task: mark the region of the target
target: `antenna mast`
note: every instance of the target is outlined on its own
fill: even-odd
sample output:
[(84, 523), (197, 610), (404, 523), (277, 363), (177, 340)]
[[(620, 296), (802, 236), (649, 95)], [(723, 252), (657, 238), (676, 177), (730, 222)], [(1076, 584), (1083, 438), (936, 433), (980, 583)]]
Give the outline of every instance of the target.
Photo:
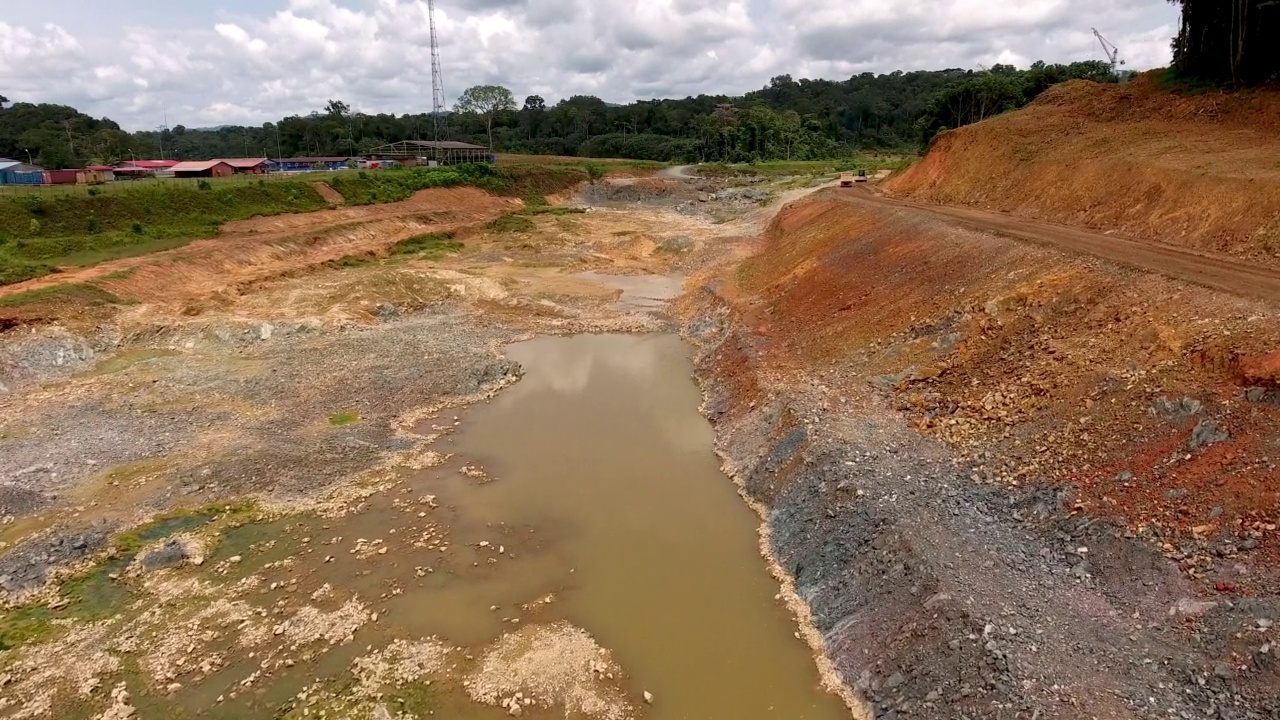
[(447, 122), (444, 118), (445, 100), (439, 51), (439, 46), (435, 19), (434, 0), (428, 0), (428, 7), (430, 30), (431, 69), (432, 73), (433, 104), (432, 109), (434, 140), (438, 142), (442, 139), (442, 135), (448, 136)]

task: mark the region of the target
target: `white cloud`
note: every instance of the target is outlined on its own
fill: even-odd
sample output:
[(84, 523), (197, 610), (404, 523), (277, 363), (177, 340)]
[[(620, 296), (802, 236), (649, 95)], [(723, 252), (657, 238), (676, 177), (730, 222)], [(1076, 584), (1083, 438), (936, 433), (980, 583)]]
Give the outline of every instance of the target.
[[(771, 76), (844, 78), (853, 73), (904, 70), (1103, 58), (1089, 27), (1097, 26), (1118, 44), (1131, 69), (1167, 64), (1177, 9), (1162, 0), (854, 0), (441, 0), (436, 4), (447, 95), (452, 99), (467, 85), (498, 82), (518, 95), (541, 94), (550, 102), (584, 92), (618, 103), (642, 97), (740, 93), (764, 85)], [(167, 109), (170, 123), (198, 126), (274, 120), (284, 115), (319, 110), (329, 98), (342, 99), (365, 112), (423, 112), (431, 103), (429, 36), (425, 0), (288, 0), (281, 10), (253, 15), (222, 13), (218, 20), (181, 27), (113, 27), (110, 15), (99, 19), (100, 32), (75, 38), (63, 28), (71, 19), (50, 17), (49, 24), (20, 26), (0, 22), (0, 91), (14, 100), (60, 102), (115, 119), (130, 128), (155, 127)]]

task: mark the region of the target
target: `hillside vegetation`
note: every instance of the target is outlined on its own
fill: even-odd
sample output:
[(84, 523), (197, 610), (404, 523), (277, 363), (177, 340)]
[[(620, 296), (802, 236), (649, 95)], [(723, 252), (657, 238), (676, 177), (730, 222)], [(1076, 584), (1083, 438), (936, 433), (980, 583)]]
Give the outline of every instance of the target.
[[(197, 186), (155, 183), (128, 192), (49, 198), (32, 195), (0, 197), (0, 284), (9, 284), (49, 274), (62, 266), (82, 266), (178, 246), (195, 239), (214, 236), (223, 223), (255, 217), (317, 210), (328, 206), (309, 180), (224, 185), (214, 181)], [(343, 173), (330, 181), (349, 203), (358, 205), (401, 201), (421, 189), (470, 185), (501, 195), (531, 199), (563, 190), (590, 177), (587, 169), (574, 166), (494, 168), (482, 165)]]
[(1150, 73), (1122, 86), (1075, 81), (1050, 89), (1027, 108), (942, 134), (922, 161), (888, 184), (889, 192), (932, 202), (971, 205), (1064, 224), (1080, 225), (1201, 250), (1223, 252), (1280, 267), (1280, 94), (1271, 91), (1211, 92), (1184, 97), (1162, 88), (1163, 74)]
[[(789, 75), (775, 76), (766, 87), (740, 95), (702, 95), (680, 99), (639, 100), (625, 105), (611, 105), (599, 97), (579, 95), (548, 105), (541, 96), (529, 95), (520, 104), (507, 88), (487, 87), (503, 96), (502, 106), (487, 113), (457, 109), (448, 118), (450, 138), (489, 146), (499, 152), (659, 161), (701, 161), (822, 160), (846, 157), (861, 150), (913, 150), (943, 127), (954, 127), (1024, 105), (1047, 87), (1070, 78), (1115, 80), (1109, 64), (1090, 61), (1061, 65), (1038, 62), (1024, 69), (999, 64), (986, 71), (955, 69), (855, 75), (843, 80), (795, 79)], [(386, 143), (421, 138), (421, 129), (433, 123), (429, 114), (366, 114), (336, 99), (318, 111), (252, 127), (226, 126), (204, 130), (183, 127), (128, 134), (108, 118), (95, 119), (67, 106), (25, 103), (18, 97), (10, 108), (0, 103), (0, 155), (26, 159), (28, 149), (36, 163), (52, 169), (128, 159), (129, 149), (184, 160), (242, 156), (248, 148), (264, 148), (283, 157), (362, 154)]]

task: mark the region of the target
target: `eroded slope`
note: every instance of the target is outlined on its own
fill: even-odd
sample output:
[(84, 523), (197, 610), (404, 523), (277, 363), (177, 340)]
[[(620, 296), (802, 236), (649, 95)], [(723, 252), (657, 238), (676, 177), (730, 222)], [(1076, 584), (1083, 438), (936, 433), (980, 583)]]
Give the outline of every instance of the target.
[(774, 550), (810, 606), (837, 669), (879, 711), (933, 717), (1159, 717), (1228, 707), (1250, 717), (1274, 705), (1277, 679), (1269, 629), (1278, 609), (1276, 575), (1280, 406), (1269, 359), (1280, 344), (1275, 307), (954, 226), (914, 210), (869, 204), (840, 191), (827, 191), (783, 211), (768, 230), (759, 253), (725, 275), (709, 277), (684, 307), (723, 456), (748, 495), (767, 507)]
[(1184, 97), (1161, 90), (1151, 75), (1123, 85), (1104, 85), (1078, 80), (1053, 87), (1027, 108), (945, 133), (921, 162), (887, 184), (893, 194), (939, 203), (965, 204), (1198, 249), (1223, 252), (1275, 266), (1280, 263), (1280, 94), (1265, 91), (1232, 94), (1214, 93)]

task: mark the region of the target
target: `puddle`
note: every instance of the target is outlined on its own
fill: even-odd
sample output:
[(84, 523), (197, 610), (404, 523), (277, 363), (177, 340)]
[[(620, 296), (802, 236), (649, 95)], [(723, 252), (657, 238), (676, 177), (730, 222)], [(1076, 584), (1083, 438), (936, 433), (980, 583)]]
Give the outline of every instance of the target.
[(614, 308), (624, 311), (631, 310), (653, 311), (662, 309), (666, 301), (680, 296), (685, 278), (681, 274), (631, 276), (613, 275), (590, 272), (576, 273), (577, 277), (602, 284), (623, 291)]
[[(557, 593), (556, 610), (610, 649), (629, 676), (634, 696), (647, 689), (656, 699), (647, 716), (658, 719), (741, 720), (752, 718), (824, 719), (849, 717), (841, 701), (819, 689), (818, 674), (807, 646), (794, 637), (794, 621), (775, 598), (778, 588), (757, 552), (757, 518), (741, 501), (712, 451), (713, 430), (697, 410), (700, 401), (686, 347), (675, 335), (548, 337), (512, 346), (506, 352), (527, 370), (522, 382), (467, 414), (462, 431), (442, 445), (481, 466), (496, 480), (483, 485), (461, 483), (443, 496), (465, 509), (471, 525), (489, 525), (488, 541), (519, 553), (505, 573), (522, 577), (527, 593), (541, 584)], [(526, 539), (540, 537), (545, 544), (524, 560)], [(649, 280), (635, 277), (643, 295)]]

